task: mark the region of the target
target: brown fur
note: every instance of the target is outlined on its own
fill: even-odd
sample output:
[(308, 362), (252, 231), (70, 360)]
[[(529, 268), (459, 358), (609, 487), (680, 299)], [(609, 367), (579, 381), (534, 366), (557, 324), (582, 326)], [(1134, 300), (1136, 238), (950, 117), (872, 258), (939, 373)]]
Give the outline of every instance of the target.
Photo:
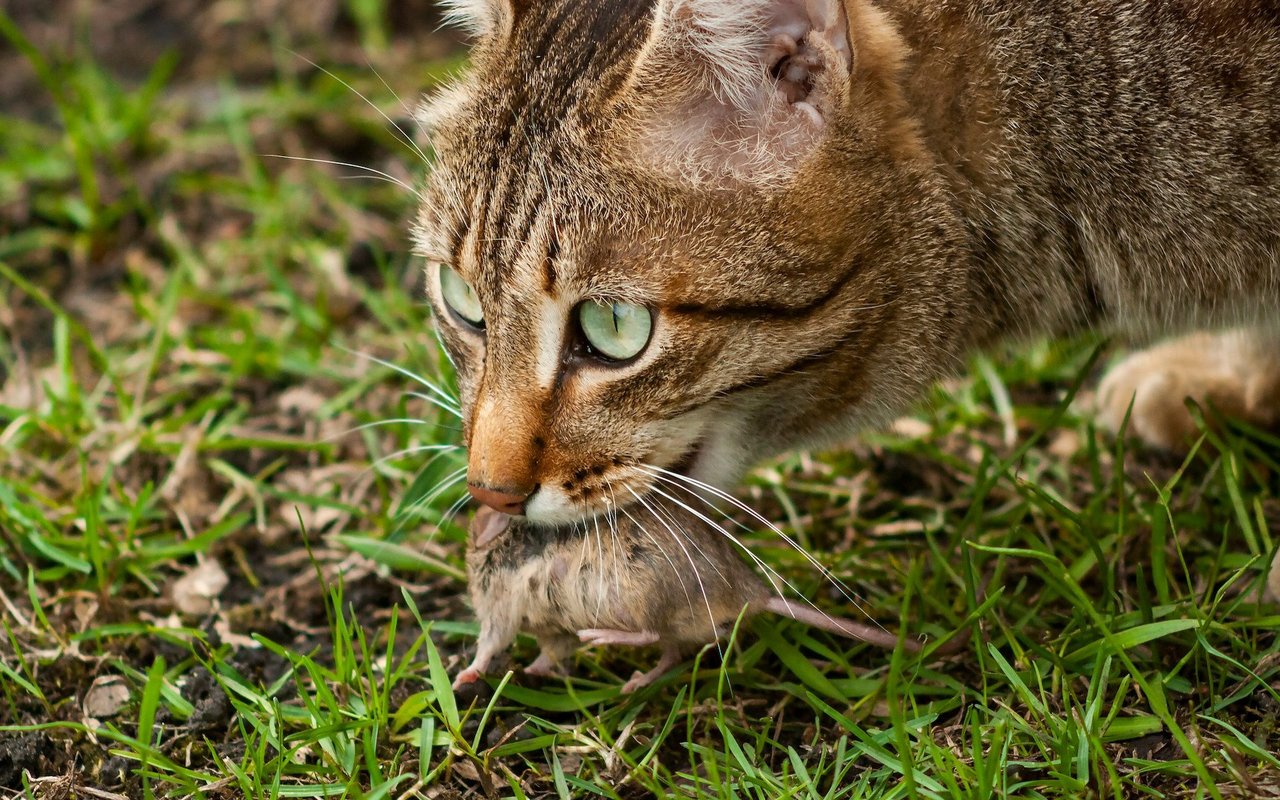
[[(424, 113), (438, 157), (418, 222), (419, 249), (430, 261), (452, 265), (479, 292), (487, 321), (483, 334), (456, 324), (433, 289), (447, 346), (458, 362), (473, 483), (534, 494), (527, 513), (536, 522), (584, 519), (650, 491), (656, 479), (641, 464), (669, 468), (695, 455), (685, 472), (710, 482), (729, 482), (760, 457), (829, 440), (896, 414), (973, 350), (998, 339), (1104, 328), (1145, 336), (1211, 327), (1280, 324), (1280, 5), (1272, 0), (842, 0), (850, 61), (823, 44), (809, 95), (822, 124), (772, 94), (768, 63), (760, 63), (760, 87), (727, 84), (697, 15), (700, 0), (547, 0), (503, 7), (511, 22), (479, 41), (472, 71), (440, 104)], [(574, 354), (572, 309), (585, 298), (645, 304), (655, 310), (655, 339), (637, 363), (614, 368)], [(1202, 368), (1160, 356), (1174, 393), (1206, 396), (1238, 413), (1275, 416), (1275, 383), (1248, 377), (1276, 365), (1276, 349), (1237, 349), (1233, 380), (1202, 386)], [(1172, 442), (1186, 419), (1159, 402), (1149, 412), (1156, 442)], [(1145, 382), (1126, 378), (1111, 393), (1124, 407)]]

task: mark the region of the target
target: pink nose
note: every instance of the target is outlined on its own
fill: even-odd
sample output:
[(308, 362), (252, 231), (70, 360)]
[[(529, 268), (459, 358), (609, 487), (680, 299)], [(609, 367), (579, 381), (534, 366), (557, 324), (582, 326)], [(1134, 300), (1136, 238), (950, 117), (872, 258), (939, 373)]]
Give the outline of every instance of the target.
[(474, 485), (468, 485), (468, 489), (473, 498), (482, 504), (502, 513), (515, 516), (523, 515), (524, 505), (532, 494), (532, 492), (517, 494), (494, 490)]

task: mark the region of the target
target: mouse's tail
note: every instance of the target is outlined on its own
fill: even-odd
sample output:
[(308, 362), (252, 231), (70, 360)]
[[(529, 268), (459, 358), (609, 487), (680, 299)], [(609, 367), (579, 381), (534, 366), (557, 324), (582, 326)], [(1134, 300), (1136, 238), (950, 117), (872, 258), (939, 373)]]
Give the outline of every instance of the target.
[[(838, 635), (872, 644), (889, 649), (895, 648), (900, 640), (897, 635), (876, 625), (861, 623), (841, 617), (832, 616), (810, 606), (775, 596), (764, 602), (765, 609), (776, 614), (792, 618), (811, 626)], [(905, 639), (903, 645), (913, 653), (921, 649), (920, 643), (912, 639)]]
[[(838, 635), (893, 650), (899, 643), (898, 635), (876, 625), (856, 622), (842, 617), (831, 616), (811, 606), (794, 602), (782, 597), (774, 596), (763, 603), (763, 608), (778, 615), (790, 617), (811, 626)], [(965, 648), (972, 632), (972, 625), (965, 630), (955, 633), (945, 645), (933, 651), (933, 656), (947, 656)], [(912, 638), (906, 638), (901, 641), (906, 650), (913, 653), (921, 651), (925, 643)]]

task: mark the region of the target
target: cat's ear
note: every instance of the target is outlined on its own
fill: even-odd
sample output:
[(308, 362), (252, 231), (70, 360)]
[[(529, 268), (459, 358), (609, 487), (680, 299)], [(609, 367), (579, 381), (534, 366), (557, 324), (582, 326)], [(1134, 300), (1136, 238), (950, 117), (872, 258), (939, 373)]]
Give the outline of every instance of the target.
[(460, 28), (477, 37), (487, 37), (496, 34), (504, 34), (510, 31), (517, 16), (525, 11), (531, 0), (440, 0), (444, 22)]
[(854, 57), (845, 0), (659, 0), (649, 41), (637, 63), (635, 78), (642, 95), (653, 100), (646, 110), (654, 125), (655, 142), (668, 160), (677, 151), (680, 171), (695, 177), (743, 179), (752, 182), (768, 182), (791, 173), (821, 143), (829, 122), (840, 110), (847, 97)]

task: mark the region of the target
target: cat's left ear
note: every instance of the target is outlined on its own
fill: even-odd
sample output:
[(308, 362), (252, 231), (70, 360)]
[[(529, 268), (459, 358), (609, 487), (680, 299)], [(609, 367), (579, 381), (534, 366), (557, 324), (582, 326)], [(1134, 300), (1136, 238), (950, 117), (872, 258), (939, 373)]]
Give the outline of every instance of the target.
[(788, 173), (822, 141), (828, 124), (847, 99), (854, 55), (845, 0), (659, 0), (651, 34), (633, 76), (642, 96), (651, 99), (648, 108), (660, 146), (674, 145), (688, 156), (681, 172), (765, 182)]

